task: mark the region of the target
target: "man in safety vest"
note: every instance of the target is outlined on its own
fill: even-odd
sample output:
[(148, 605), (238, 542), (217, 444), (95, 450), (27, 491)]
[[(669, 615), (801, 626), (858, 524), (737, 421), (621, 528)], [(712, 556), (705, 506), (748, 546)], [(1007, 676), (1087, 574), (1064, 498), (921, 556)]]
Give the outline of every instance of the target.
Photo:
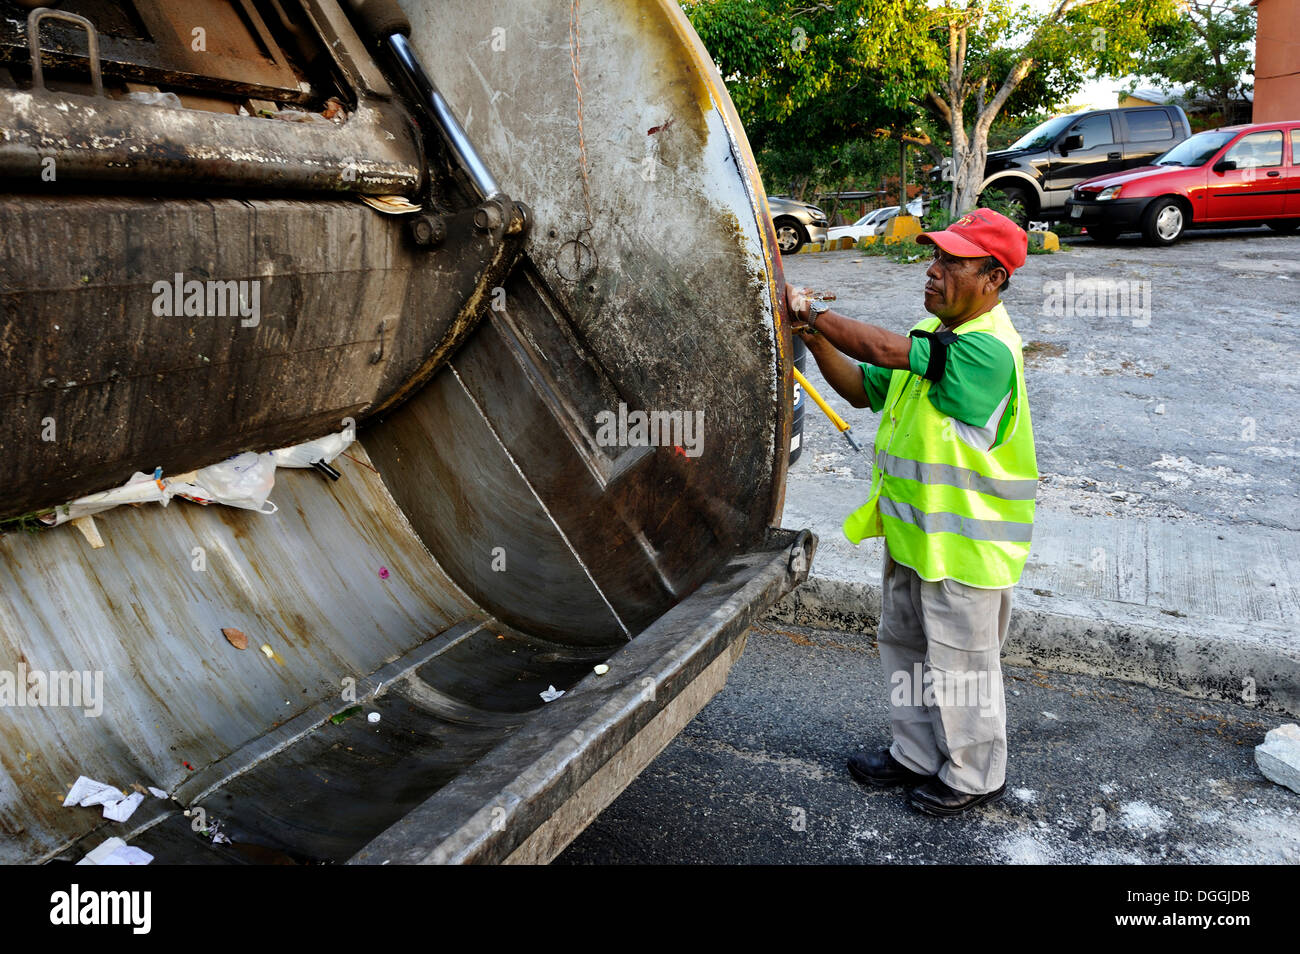
[(849, 771), (858, 779), (875, 785), (911, 785), (910, 804), (927, 813), (950, 817), (1004, 794), (1007, 745), (1000, 651), (1007, 633), (1013, 592), (1029, 551), (1038, 474), (1024, 377), (1021, 341), (999, 298), (1012, 273), (1026, 261), (1027, 234), (1009, 219), (988, 209), (976, 209), (943, 231), (922, 234), (917, 241), (935, 247), (924, 290), (924, 306), (932, 315), (903, 336), (838, 314), (787, 285), (787, 302), (795, 325), (831, 386), (851, 404), (880, 412), (868, 501), (845, 520), (844, 531), (850, 542), (883, 535), (886, 546), (878, 646), (891, 700), (892, 746), (849, 757)]

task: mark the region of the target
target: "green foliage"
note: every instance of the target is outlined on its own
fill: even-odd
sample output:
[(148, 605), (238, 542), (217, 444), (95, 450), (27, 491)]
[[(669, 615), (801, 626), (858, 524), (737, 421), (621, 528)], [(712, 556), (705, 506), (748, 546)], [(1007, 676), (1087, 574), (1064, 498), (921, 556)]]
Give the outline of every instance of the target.
[[(966, 51), (961, 98), (966, 132), (973, 132), (980, 104), (987, 106), (1009, 75), (1028, 61), (1031, 65), (993, 116), (1036, 118), (1061, 106), (1093, 75), (1122, 75), (1132, 72), (1133, 52), (1143, 50), (1152, 35), (1177, 28), (1179, 0), (1087, 0), (1056, 17), (1057, 4), (1045, 8), (1017, 0), (822, 0), (681, 0), (682, 6), (718, 66), (747, 131), (765, 181), (798, 194), (810, 183), (827, 190), (897, 169), (897, 136), (926, 131), (925, 109), (932, 93), (947, 96), (950, 22), (966, 28)], [(930, 161), (937, 161), (942, 138), (937, 127), (929, 136), (937, 144), (927, 150)], [(1185, 0), (1194, 4), (1228, 0)]]
[(809, 188), (824, 192), (847, 190), (864, 181), (878, 181), (883, 175), (896, 175), (898, 170), (898, 149), (896, 141), (872, 138), (863, 138), (837, 144), (818, 139), (803, 139), (793, 135), (787, 142), (769, 145), (755, 152), (764, 181), (771, 192), (799, 194)]
[(819, 3), (804, 0), (684, 0), (682, 6), (725, 79), (769, 187), (814, 182), (828, 189), (897, 169), (897, 140), (892, 155), (877, 131), (912, 127), (918, 111), (915, 105), (941, 64), (928, 37), (915, 29), (914, 20), (925, 13), (925, 0), (841, 0)]
[(992, 122), (1006, 110), (1026, 113), (1055, 107), (1079, 88), (1087, 75), (1115, 75), (1129, 72), (1132, 54), (1146, 43), (1149, 33), (1177, 20), (1178, 0), (1071, 0), (1036, 8), (1008, 0), (984, 2), (951, 2), (935, 8), (937, 19), (932, 31), (936, 43), (966, 48), (964, 60), (945, 72), (944, 80), (929, 98), (932, 106), (949, 124), (954, 150), (954, 180), (952, 200), (959, 211), (974, 207), (983, 179), (983, 156)]
[(949, 212), (946, 204), (936, 200), (922, 217), (921, 223), (924, 231), (938, 231), (947, 228), (957, 218)]
[(1130, 71), (1140, 78), (1129, 90), (1148, 84), (1166, 90), (1183, 86), (1189, 98), (1205, 98), (1216, 102), (1226, 114), (1230, 101), (1241, 99), (1254, 85), (1243, 81), (1243, 76), (1254, 71), (1255, 10), (1247, 0), (1186, 0), (1184, 16), (1151, 32), (1149, 43), (1132, 63)]
[(1010, 0), (992, 0), (988, 3), (972, 5), (983, 14), (975, 17), (966, 2), (947, 4), (936, 8), (937, 21), (932, 32), (935, 42), (946, 48), (949, 22), (967, 25), (967, 51), (963, 76), (969, 92), (963, 104), (969, 112), (975, 105), (979, 84), (984, 81), (986, 103), (1020, 61), (1031, 59), (1034, 65), (1015, 88), (1003, 109), (1006, 115), (1023, 116), (1054, 111), (1078, 91), (1089, 76), (1130, 74), (1133, 54), (1145, 48), (1152, 33), (1166, 30), (1178, 22), (1178, 0), (1094, 0), (1074, 6), (1058, 18), (1053, 15), (1058, 5), (1037, 8)]
[(1023, 211), (1018, 202), (1013, 202), (999, 189), (990, 188), (983, 193), (979, 203), (980, 207), (986, 208), (1013, 219)]
[(1045, 19), (1030, 7), (1001, 0), (979, 5), (983, 16), (973, 16), (964, 2), (937, 7), (931, 34), (932, 40), (946, 56), (949, 23), (967, 23), (966, 56), (962, 68), (964, 82), (967, 88), (962, 104), (969, 125), (974, 123), (980, 103), (981, 85), (985, 104), (992, 99), (1008, 75), (1025, 56), (1032, 53), (1039, 57), (1038, 67), (1022, 78), (999, 113), (1009, 116), (1022, 116), (1054, 111), (1083, 85), (1085, 77), (1080, 70), (1069, 68), (1067, 61), (1073, 51), (1066, 43), (1034, 43), (1030, 41)]
[(868, 245), (859, 244), (858, 248), (866, 255), (885, 258), (900, 264), (913, 264), (920, 261), (929, 261), (933, 254), (933, 247), (917, 243), (912, 237), (887, 244), (881, 237), (873, 243)]
[(45, 524), (40, 521), (40, 517), (47, 516), (55, 511), (53, 507), (37, 511), (31, 511), (18, 516), (0, 520), (0, 535), (7, 533), (18, 531), (29, 533), (36, 533), (47, 528)]

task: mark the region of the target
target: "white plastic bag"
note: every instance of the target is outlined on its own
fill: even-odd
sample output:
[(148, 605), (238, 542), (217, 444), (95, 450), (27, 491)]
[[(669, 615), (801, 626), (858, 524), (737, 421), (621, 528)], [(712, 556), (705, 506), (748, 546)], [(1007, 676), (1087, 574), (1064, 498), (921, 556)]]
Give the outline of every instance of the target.
[(54, 513), (41, 517), (40, 521), (48, 526), (57, 526), (72, 520), (104, 511), (123, 504), (136, 504), (154, 502), (168, 503), (171, 493), (161, 484), (156, 471), (153, 476), (137, 472), (121, 487), (85, 496), (55, 508)]
[(171, 478), (165, 478), (164, 483), (168, 492), (172, 495), (201, 505), (205, 505), (216, 502), (210, 492), (194, 484), (195, 472), (190, 472), (189, 474)]
[[(267, 499), (273, 487), (276, 463), (271, 453), (244, 452), (217, 464), (197, 470), (192, 485), (205, 492), (209, 501), (268, 514), (276, 513), (278, 507)], [(177, 487), (174, 492), (182, 492)]]
[(178, 95), (173, 92), (145, 91), (138, 91), (127, 93), (126, 99), (132, 102), (153, 106), (176, 109), (183, 109), (184, 105)]
[(273, 451), (272, 453), (276, 466), (290, 468), (309, 468), (317, 461), (321, 460), (330, 465), (354, 440), (355, 432), (350, 429), (312, 441)]

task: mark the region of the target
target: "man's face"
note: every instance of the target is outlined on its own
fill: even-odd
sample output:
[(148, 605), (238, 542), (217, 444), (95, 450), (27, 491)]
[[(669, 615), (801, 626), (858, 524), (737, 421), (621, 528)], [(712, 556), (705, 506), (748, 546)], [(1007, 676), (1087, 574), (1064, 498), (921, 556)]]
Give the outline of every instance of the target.
[(1000, 270), (981, 275), (980, 269), (988, 259), (984, 257), (968, 258), (952, 256), (935, 245), (932, 263), (926, 273), (927, 281), (924, 287), (924, 303), (926, 310), (945, 321), (967, 315), (991, 295), (996, 295), (997, 288), (1004, 276)]

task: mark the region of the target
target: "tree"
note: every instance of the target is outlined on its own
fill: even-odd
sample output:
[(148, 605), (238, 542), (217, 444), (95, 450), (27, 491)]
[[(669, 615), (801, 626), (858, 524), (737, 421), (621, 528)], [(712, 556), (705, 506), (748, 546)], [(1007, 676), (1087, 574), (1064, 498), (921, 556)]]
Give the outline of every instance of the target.
[(954, 215), (976, 206), (984, 178), (990, 127), (1021, 86), (1035, 94), (1021, 99), (1026, 112), (1078, 89), (1086, 69), (1108, 74), (1127, 73), (1131, 67), (1131, 53), (1146, 43), (1149, 32), (1171, 24), (1178, 18), (1175, 0), (1056, 0), (1048, 12), (1037, 13), (1027, 6), (1014, 7), (1005, 0), (968, 0), (964, 3), (945, 3), (932, 9), (932, 37), (945, 48), (947, 62), (942, 81), (927, 94), (927, 101), (950, 129), (953, 158), (953, 191), (950, 205)]
[(879, 174), (888, 162), (897, 165), (897, 150), (873, 142), (884, 129), (888, 135), (915, 124), (920, 101), (941, 65), (933, 43), (914, 23), (927, 12), (925, 0), (687, 0), (681, 4), (721, 72), (747, 133), (766, 181), (789, 184), (791, 193), (800, 194), (809, 183), (832, 185)]
[(1013, 0), (686, 0), (682, 5), (718, 65), (747, 130), (765, 176), (797, 182), (824, 175), (849, 144), (883, 135), (931, 147), (914, 131), (927, 106), (949, 132), (953, 159), (953, 213), (974, 208), (983, 182), (990, 128), (1000, 115), (1038, 113), (1056, 106), (1081, 86), (1088, 70), (1119, 76), (1132, 72), (1132, 53), (1146, 44), (1150, 33), (1176, 25), (1179, 0), (1056, 0), (1045, 13)]
[(1224, 121), (1231, 122), (1233, 101), (1241, 101), (1254, 84), (1244, 78), (1253, 73), (1254, 59), (1255, 11), (1246, 0), (1185, 0), (1185, 15), (1171, 25), (1152, 34), (1152, 42), (1135, 61), (1132, 73), (1167, 91), (1180, 86), (1188, 99), (1201, 98), (1215, 102)]

